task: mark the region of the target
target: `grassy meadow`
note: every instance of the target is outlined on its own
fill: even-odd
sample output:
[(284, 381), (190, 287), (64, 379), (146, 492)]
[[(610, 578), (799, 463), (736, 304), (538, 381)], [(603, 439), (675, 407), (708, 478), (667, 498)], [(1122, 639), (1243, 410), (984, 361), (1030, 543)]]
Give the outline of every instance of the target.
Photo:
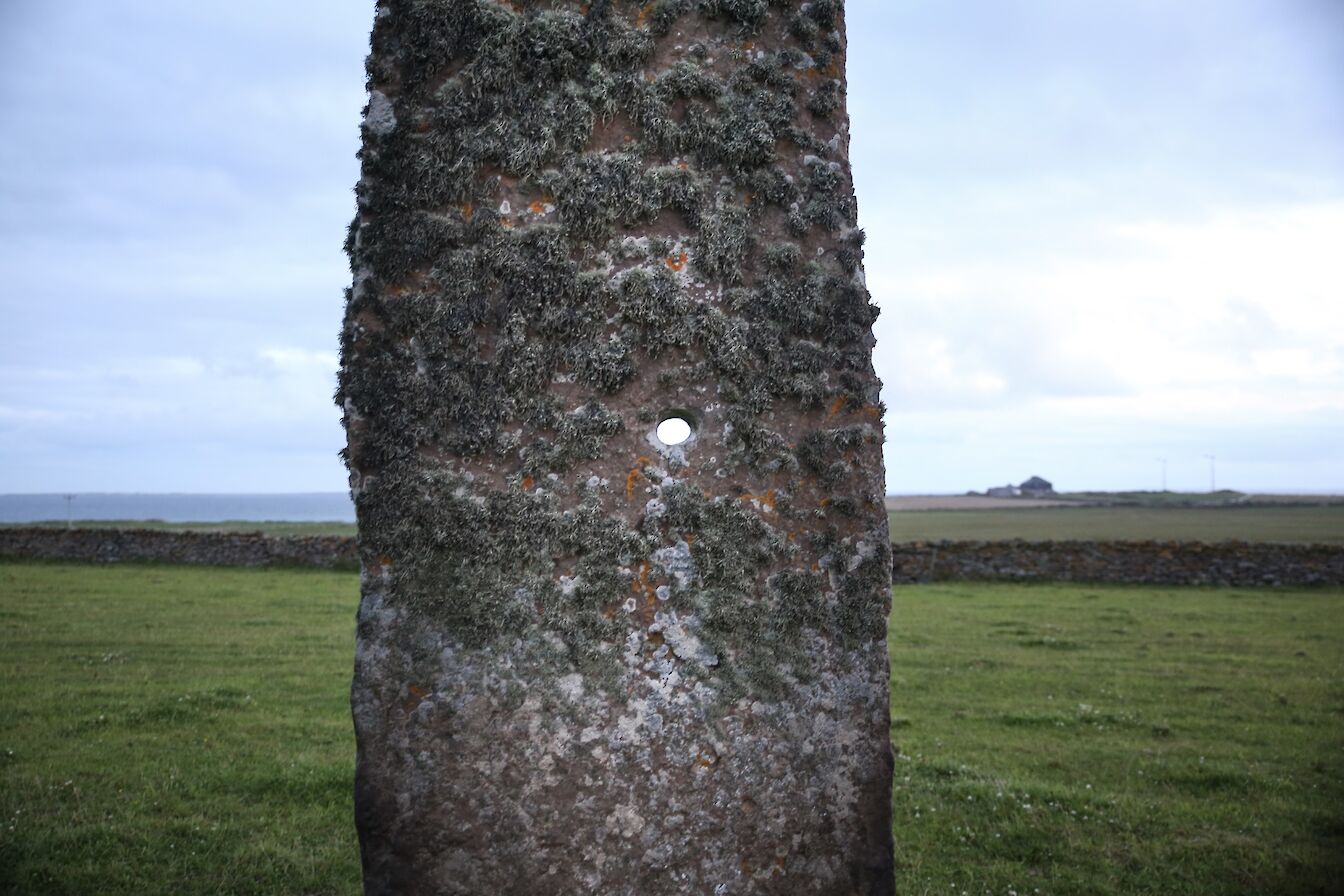
[(1139, 506), (1094, 506), (965, 510), (926, 510), (889, 512), (891, 538), (894, 543), (935, 540), (999, 540), (1016, 538), (1030, 541), (1067, 539), (1088, 540), (1136, 540), (1217, 541), (1234, 540), (1270, 542), (1344, 544), (1344, 504), (1318, 505), (1189, 507)]
[(896, 589), (891, 625), (893, 739), (898, 745), (894, 820), (902, 894), (1344, 894), (1344, 591), (957, 584)]
[[(894, 808), (900, 894), (1341, 893), (1344, 857), (1344, 591), (1166, 589), (1082, 586), (943, 585), (896, 589), (891, 627), (893, 739), (899, 748)], [(354, 894), (360, 889), (350, 801), (353, 749), (347, 701), (357, 579), (347, 572), (0, 563), (0, 892), (31, 894)]]
[(346, 573), (148, 566), (0, 564), (0, 877), (0, 892), (22, 894), (329, 894), (358, 892), (359, 860), (350, 816), (354, 750), (348, 702), (358, 576)]

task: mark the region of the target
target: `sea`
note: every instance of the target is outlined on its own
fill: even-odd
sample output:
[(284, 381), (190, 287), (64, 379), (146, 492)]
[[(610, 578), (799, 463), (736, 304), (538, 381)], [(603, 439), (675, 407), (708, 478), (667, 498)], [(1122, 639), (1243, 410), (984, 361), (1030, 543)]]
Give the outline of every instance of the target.
[(347, 492), (318, 492), (314, 493), (234, 494), (146, 493), (0, 494), (0, 523), (22, 523), (73, 520), (123, 520), (176, 522), (273, 521), (309, 522), (355, 522), (353, 502)]

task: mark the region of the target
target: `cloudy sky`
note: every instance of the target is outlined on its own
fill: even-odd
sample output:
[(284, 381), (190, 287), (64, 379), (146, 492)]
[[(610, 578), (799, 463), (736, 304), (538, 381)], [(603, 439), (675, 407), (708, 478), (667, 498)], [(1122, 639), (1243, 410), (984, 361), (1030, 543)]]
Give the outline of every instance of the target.
[[(1064, 488), (1158, 488), (1164, 457), (1170, 488), (1207, 489), (1212, 454), (1220, 488), (1344, 490), (1344, 5), (1334, 0), (966, 0), (849, 0), (852, 151), (873, 292), (882, 307), (876, 361), (886, 389), (888, 489), (905, 493), (965, 491), (1042, 474)], [(362, 68), (373, 4), (335, 0), (61, 0), (0, 1), (0, 303), (0, 492), (343, 490), (339, 414), (330, 401), (346, 268), (340, 247), (353, 204)]]

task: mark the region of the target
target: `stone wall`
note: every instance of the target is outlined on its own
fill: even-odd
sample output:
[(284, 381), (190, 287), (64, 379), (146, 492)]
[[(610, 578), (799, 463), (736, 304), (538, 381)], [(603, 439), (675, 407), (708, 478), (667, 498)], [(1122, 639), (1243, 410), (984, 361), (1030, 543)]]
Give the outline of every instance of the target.
[(33, 527), (0, 529), (0, 556), (23, 559), (110, 563), (139, 562), (250, 567), (280, 565), (356, 569), (358, 564), (355, 538), (343, 536), (268, 536), (254, 532), (194, 532), (153, 530), (81, 529), (68, 530)]
[(1165, 585), (1344, 585), (1344, 547), (1332, 545), (1253, 543), (1232, 541), (1208, 544), (1197, 542), (1056, 541), (1034, 542), (1014, 541), (957, 541), (917, 542), (893, 545), (893, 578), (896, 585), (940, 581), (1065, 581)]
[[(1068, 581), (1168, 585), (1344, 585), (1344, 546), (1300, 544), (1088, 541), (943, 541), (893, 544), (893, 576), (897, 585), (939, 581)], [(245, 566), (288, 565), (352, 569), (357, 566), (356, 539), (344, 536), (272, 537), (254, 533), (205, 533), (147, 530), (80, 529), (71, 531), (37, 527), (0, 529), (0, 557), (85, 562), (157, 562), (200, 565)]]

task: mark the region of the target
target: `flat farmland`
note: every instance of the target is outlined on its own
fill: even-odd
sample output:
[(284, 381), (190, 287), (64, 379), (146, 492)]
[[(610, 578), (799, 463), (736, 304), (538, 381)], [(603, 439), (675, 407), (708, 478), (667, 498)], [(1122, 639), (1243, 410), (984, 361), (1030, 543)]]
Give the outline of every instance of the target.
[(889, 515), (892, 542), (944, 540), (1112, 540), (1241, 541), (1344, 544), (1344, 505), (1256, 505), (1211, 507), (1071, 506), (951, 510), (943, 509), (890, 511)]
[[(896, 588), (890, 630), (898, 892), (905, 894), (1340, 894), (1344, 857), (1344, 591), (965, 584)], [(357, 894), (361, 888), (351, 798), (354, 753), (348, 701), (358, 576), (318, 571), (0, 563), (0, 894)]]

